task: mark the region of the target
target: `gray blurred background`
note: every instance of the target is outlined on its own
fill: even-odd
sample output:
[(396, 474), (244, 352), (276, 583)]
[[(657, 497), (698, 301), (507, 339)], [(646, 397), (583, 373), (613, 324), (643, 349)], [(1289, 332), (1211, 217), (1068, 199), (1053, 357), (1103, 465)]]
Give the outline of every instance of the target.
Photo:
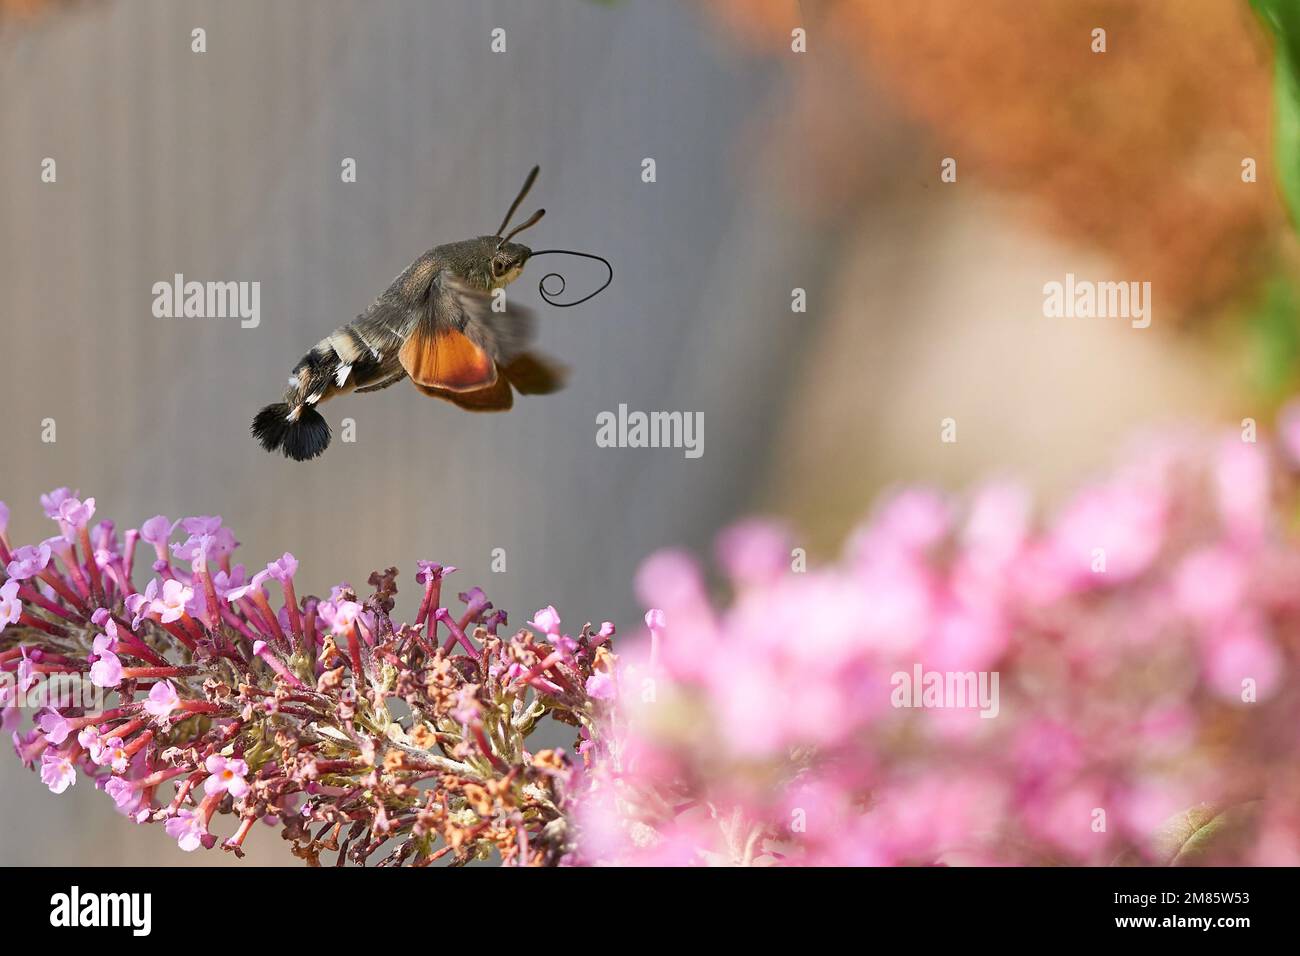
[[(11, 505), (10, 540), (19, 545), (51, 534), (37, 495), (61, 484), (80, 489), (124, 529), (154, 515), (222, 514), (240, 537), (242, 560), (253, 570), (288, 549), (301, 560), (300, 595), (395, 564), (404, 576), (398, 614), (415, 613), (414, 561), (423, 557), (457, 565), (452, 592), (480, 584), (517, 624), (548, 603), (570, 624), (611, 619), (631, 633), (642, 615), (630, 585), (639, 561), (664, 544), (708, 551), (714, 533), (737, 516), (761, 509), (790, 517), (814, 555), (831, 553), (880, 488), (911, 479), (953, 486), (1010, 468), (1050, 492), (1106, 459), (1108, 445), (1134, 423), (1165, 417), (1236, 415), (1254, 410), (1216, 372), (1217, 352), (1158, 318), (1151, 330), (1043, 323), (1042, 282), (1110, 267), (1112, 252), (1090, 240), (1025, 224), (1021, 202), (964, 174), (959, 186), (938, 185), (938, 160), (958, 147), (865, 68), (874, 55), (846, 41), (860, 28), (898, 47), (888, 28), (854, 17), (900, 4), (719, 0), (717, 4), (511, 0), (0, 0), (0, 342), (5, 384), (0, 426), (0, 497)], [(614, 285), (578, 309), (551, 309), (537, 298), (540, 259), (511, 291), (541, 314), (540, 347), (571, 366), (570, 387), (556, 396), (520, 399), (510, 414), (476, 416), (422, 397), (406, 385), (324, 406), (337, 437), (322, 460), (300, 465), (260, 451), (247, 432), (254, 411), (278, 397), (289, 369), (319, 337), (358, 314), (415, 256), (440, 243), (493, 231), (531, 164), (542, 173), (523, 211), (549, 210), (526, 243), (599, 252), (615, 264)], [(221, 852), (181, 854), (160, 827), (133, 827), (84, 785), (56, 798), (12, 759), (0, 760), (0, 864), (233, 863)], [(151, 286), (180, 272), (189, 280), (260, 281), (261, 327), (244, 330), (236, 319), (155, 319)], [(704, 454), (597, 448), (596, 415), (618, 408), (704, 412)], [(277, 834), (247, 841), (251, 862), (292, 862)], [(567, 271), (572, 293), (601, 278), (578, 263)], [(809, 26), (809, 54), (791, 55), (789, 29)], [(940, 418), (959, 419), (959, 444), (939, 444)], [(341, 417), (356, 419), (356, 444), (337, 439)], [(57, 159), (58, 183), (40, 183), (42, 158)], [(791, 313), (791, 288), (807, 289), (808, 313)], [(489, 572), (492, 548), (506, 549), (507, 573)], [(207, 30), (207, 53), (190, 52), (192, 28)], [(339, 181), (344, 157), (357, 160), (358, 182)], [(642, 158), (656, 159), (658, 182), (641, 182)], [(494, 27), (506, 30), (507, 53), (489, 51)], [(41, 442), (42, 419), (57, 420), (57, 443)]]

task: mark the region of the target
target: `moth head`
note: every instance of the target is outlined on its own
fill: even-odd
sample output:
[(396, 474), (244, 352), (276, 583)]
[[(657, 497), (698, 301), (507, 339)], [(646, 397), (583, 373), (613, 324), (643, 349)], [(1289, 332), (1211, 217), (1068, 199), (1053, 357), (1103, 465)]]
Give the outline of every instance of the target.
[(527, 260), (532, 254), (529, 248), (518, 243), (502, 242), (493, 249), (490, 261), (491, 282), (495, 287), (508, 284), (516, 279), (522, 271)]

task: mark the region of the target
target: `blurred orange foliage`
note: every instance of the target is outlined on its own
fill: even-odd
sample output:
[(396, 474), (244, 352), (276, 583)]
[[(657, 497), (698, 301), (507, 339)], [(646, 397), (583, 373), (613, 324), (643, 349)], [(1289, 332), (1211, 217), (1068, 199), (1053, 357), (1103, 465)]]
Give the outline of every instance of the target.
[[(935, 176), (942, 156), (957, 157), (960, 175), (1035, 199), (1049, 228), (1100, 245), (1139, 278), (1150, 280), (1169, 301), (1188, 309), (1209, 308), (1242, 289), (1269, 264), (1265, 252), (1284, 230), (1285, 218), (1270, 176), (1271, 56), (1268, 41), (1245, 0), (1072, 0), (1068, 2), (1025, 2), (1021, 0), (844, 0), (721, 0), (704, 4), (742, 44), (790, 56), (791, 29), (805, 27), (809, 58), (830, 50), (851, 64), (857, 88), (835, 91), (809, 80), (804, 103), (820, 128), (803, 132), (835, 139), (844, 113), (886, 92), (898, 109), (932, 129)], [(1259, 183), (1242, 182), (1242, 161), (1256, 159)], [(1092, 52), (1094, 28), (1106, 30), (1106, 53)], [(819, 177), (822, 189), (836, 189), (836, 176)], [(834, 109), (824, 109), (827, 94), (835, 96)]]

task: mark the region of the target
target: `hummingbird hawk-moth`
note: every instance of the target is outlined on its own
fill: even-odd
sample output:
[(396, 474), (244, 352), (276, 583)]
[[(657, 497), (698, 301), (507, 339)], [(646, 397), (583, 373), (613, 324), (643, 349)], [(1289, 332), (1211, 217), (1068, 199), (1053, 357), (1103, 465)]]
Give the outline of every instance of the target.
[[(301, 461), (318, 457), (330, 443), (330, 428), (316, 406), (340, 394), (374, 392), (409, 378), (418, 391), (472, 411), (503, 411), (512, 408), (514, 391), (527, 395), (552, 393), (564, 385), (564, 369), (529, 349), (535, 327), (532, 312), (493, 293), (516, 280), (531, 257), (545, 253), (562, 252), (601, 260), (609, 270), (609, 277), (596, 293), (612, 282), (612, 267), (601, 257), (564, 250), (534, 250), (510, 240), (539, 221), (546, 211), (541, 208), (507, 234), (506, 229), (537, 177), (540, 168), (534, 166), (495, 234), (435, 246), (410, 264), (364, 312), (320, 341), (293, 367), (283, 401), (264, 407), (253, 420), (252, 433), (264, 449)], [(553, 302), (544, 286), (547, 278), (564, 278), (552, 272), (539, 287), (545, 300), (557, 305), (579, 304)]]

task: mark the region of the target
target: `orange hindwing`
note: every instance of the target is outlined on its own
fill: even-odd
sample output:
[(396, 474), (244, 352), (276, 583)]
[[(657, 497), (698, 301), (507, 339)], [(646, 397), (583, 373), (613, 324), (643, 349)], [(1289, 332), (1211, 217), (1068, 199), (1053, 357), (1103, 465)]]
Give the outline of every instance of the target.
[(497, 380), (496, 364), (489, 355), (461, 332), (447, 329), (424, 330), (418, 328), (403, 345), (399, 353), (399, 361), (415, 384), (453, 392), (475, 391), (493, 386)]

